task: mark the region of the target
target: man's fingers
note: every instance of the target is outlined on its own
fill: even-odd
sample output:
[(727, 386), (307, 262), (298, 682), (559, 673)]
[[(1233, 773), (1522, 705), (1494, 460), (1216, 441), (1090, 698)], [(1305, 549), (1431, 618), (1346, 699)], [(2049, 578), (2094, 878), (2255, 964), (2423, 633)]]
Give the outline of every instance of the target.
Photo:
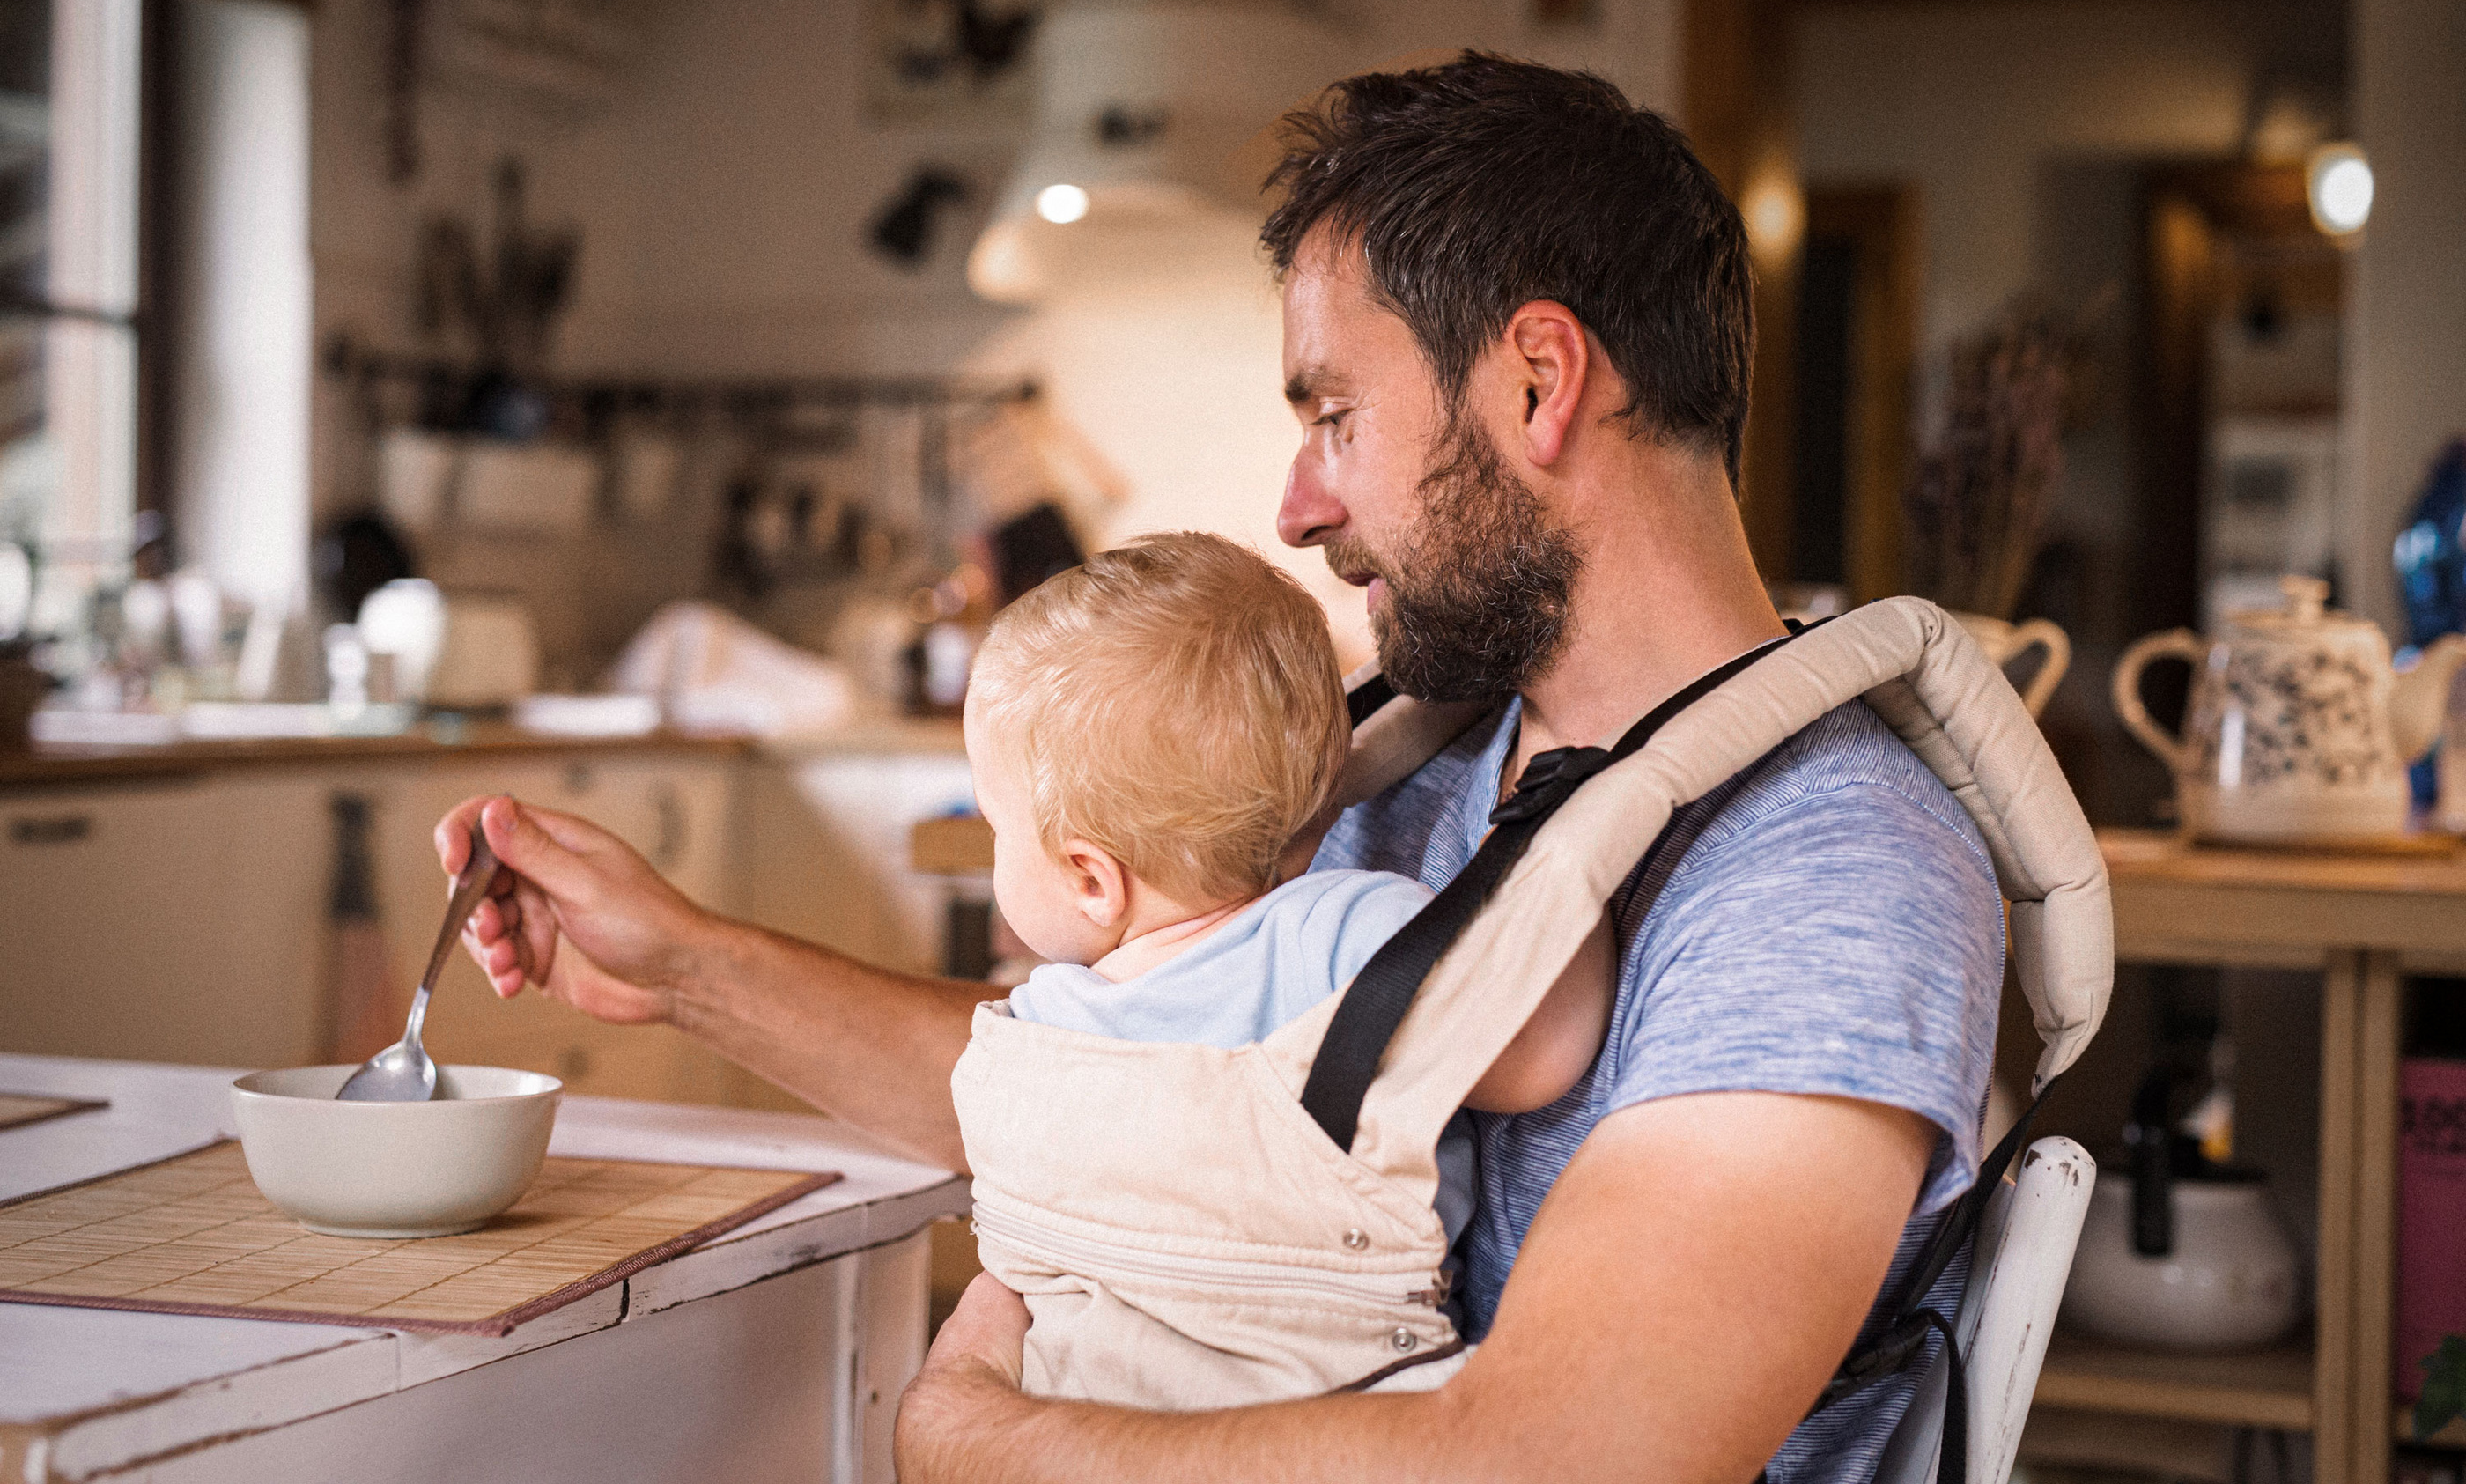
[(563, 837), (579, 840), (579, 833), (569, 826), (580, 823), (547, 810), (524, 805), (507, 796), (486, 799), (479, 815), (491, 847), (504, 866), (555, 896), (584, 893), (594, 885), (591, 866)]
[(1020, 1385), (1023, 1365), (1023, 1342), (1032, 1319), (1024, 1300), (989, 1272), (980, 1272), (971, 1283), (934, 1340), (932, 1357), (948, 1360), (974, 1360), (990, 1367), (1014, 1386)]
[(548, 987), (553, 968), (560, 932), (551, 901), (538, 886), (527, 879), (518, 882), (514, 894), (505, 901), (510, 904), (508, 941), (514, 946), (520, 966), (531, 982)]
[(519, 909), (510, 897), (483, 902), (461, 935), (466, 949), (500, 998), (514, 998), (525, 984), (519, 932)]
[(524, 981), (519, 965), (517, 952), (511, 940), (502, 939), (485, 947), (479, 943), (475, 935), (465, 933), (463, 944), (488, 981), (491, 991), (502, 999), (510, 999), (519, 993)]
[(449, 877), (458, 876), (468, 861), (470, 833), (489, 798), (485, 796), (467, 799), (457, 805), (440, 820), (434, 830), (434, 843), (445, 873)]

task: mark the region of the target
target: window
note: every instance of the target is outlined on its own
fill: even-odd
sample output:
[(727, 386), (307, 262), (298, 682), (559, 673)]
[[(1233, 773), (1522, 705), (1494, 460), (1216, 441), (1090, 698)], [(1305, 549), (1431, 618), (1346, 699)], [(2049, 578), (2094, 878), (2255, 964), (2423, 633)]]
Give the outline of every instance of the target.
[(31, 615), (0, 611), (0, 637), (26, 620), (39, 633), (78, 630), (89, 593), (124, 573), (135, 528), (140, 0), (52, 0), (0, 7), (0, 540), (32, 555), (37, 573)]

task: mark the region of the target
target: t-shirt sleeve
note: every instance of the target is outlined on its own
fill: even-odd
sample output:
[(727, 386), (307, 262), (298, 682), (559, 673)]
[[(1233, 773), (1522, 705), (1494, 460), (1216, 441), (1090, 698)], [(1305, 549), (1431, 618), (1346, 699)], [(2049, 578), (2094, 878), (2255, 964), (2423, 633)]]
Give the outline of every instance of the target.
[(1992, 1064), (2004, 945), (2002, 903), (1980, 845), (1962, 829), (1889, 785), (1856, 781), (1795, 799), (1716, 840), (1700, 841), (1663, 890), (1652, 932), (1639, 944), (1642, 994), (1615, 1034), (1624, 1039), (1607, 1110), (1673, 1095), (1722, 1090), (1839, 1095), (1905, 1108), (1941, 1131), (1921, 1197), (1922, 1212), (1945, 1206), (1970, 1184), (1979, 1158), (1980, 1118)]

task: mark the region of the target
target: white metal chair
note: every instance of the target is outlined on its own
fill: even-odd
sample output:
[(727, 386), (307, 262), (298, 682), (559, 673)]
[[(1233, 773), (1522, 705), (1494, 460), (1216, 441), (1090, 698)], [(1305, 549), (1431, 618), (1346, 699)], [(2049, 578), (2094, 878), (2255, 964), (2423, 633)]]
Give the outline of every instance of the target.
[[(1968, 1407), (1967, 1484), (2006, 1484), (2095, 1182), (2096, 1161), (2074, 1140), (2052, 1135), (2031, 1143), (1990, 1199), (1980, 1223), (1968, 1279), (1955, 1325), (1965, 1361)], [(1922, 1377), (1912, 1405), (1888, 1444), (1877, 1472), (1877, 1484), (1936, 1484), (1950, 1361), (1940, 1351)]]

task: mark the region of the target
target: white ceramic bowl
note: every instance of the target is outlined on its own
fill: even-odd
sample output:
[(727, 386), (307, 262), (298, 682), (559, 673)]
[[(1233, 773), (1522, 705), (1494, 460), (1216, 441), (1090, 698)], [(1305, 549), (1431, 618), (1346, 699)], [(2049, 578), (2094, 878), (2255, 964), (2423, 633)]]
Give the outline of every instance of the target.
[(322, 1066), (256, 1072), (235, 1081), (232, 1097), (246, 1161), (256, 1184), (271, 1203), (317, 1233), (349, 1237), (404, 1238), (444, 1235), (475, 1229), (517, 1202), (542, 1167), (561, 1093), (560, 1080), (541, 1073), (474, 1066), (441, 1066), (437, 1099), (419, 1103), (339, 1102), (333, 1096), (356, 1066)]

